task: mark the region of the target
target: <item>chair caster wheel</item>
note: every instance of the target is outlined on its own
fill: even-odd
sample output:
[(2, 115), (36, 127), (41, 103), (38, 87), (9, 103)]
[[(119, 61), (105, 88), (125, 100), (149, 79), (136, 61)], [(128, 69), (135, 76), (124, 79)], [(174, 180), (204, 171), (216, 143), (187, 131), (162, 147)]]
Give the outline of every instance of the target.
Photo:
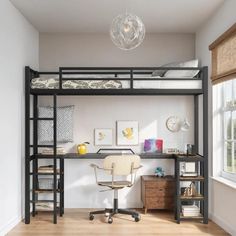
[(136, 216), (138, 217), (135, 217), (135, 222), (139, 222), (140, 220), (140, 216)]
[(89, 217), (89, 219), (90, 221), (94, 220), (94, 215), (91, 214)]
[(113, 220), (110, 216), (108, 219), (108, 223), (111, 224), (113, 223)]

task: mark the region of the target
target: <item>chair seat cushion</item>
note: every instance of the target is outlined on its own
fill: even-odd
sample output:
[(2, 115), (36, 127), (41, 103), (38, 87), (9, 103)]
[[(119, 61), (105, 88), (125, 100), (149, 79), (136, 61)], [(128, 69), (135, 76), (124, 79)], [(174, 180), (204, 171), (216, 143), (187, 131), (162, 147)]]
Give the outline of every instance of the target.
[(120, 188), (129, 187), (133, 184), (129, 181), (113, 181), (113, 186), (111, 180), (110, 182), (102, 181), (103, 182), (98, 182), (98, 185), (102, 186), (106, 186), (112, 188)]

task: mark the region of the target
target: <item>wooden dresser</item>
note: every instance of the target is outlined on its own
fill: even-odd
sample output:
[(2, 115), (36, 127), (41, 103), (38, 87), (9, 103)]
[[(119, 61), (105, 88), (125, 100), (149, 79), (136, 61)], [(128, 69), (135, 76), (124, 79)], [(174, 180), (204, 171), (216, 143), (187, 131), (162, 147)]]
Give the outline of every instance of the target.
[(157, 177), (153, 175), (143, 175), (145, 176), (141, 176), (141, 196), (144, 207), (145, 213), (146, 214), (148, 209), (174, 209), (175, 184), (175, 180), (173, 176), (159, 177)]

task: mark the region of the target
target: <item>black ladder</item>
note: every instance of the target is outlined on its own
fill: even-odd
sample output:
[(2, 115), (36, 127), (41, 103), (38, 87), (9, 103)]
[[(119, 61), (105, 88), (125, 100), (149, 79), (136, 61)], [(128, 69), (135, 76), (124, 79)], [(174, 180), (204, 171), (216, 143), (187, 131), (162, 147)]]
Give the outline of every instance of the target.
[[(38, 95), (33, 95), (33, 118), (30, 117), (30, 94), (27, 90), (25, 100), (26, 104), (25, 111), (25, 223), (28, 224), (30, 223), (30, 214), (32, 211), (32, 216), (35, 217), (38, 211), (36, 207), (36, 203), (43, 202), (49, 202), (53, 203), (53, 223), (56, 224), (57, 222), (57, 215), (59, 212), (62, 217), (64, 213), (64, 159), (59, 157), (57, 154), (57, 97), (56, 93), (53, 96), (53, 117), (49, 117), (45, 118), (38, 117)], [(43, 120), (53, 121), (53, 145), (38, 145), (38, 122)], [(38, 153), (40, 147), (48, 147), (53, 148), (53, 155), (49, 155), (44, 159), (51, 159), (53, 162), (53, 173), (38, 173), (38, 160), (44, 157)], [(53, 189), (48, 190), (43, 190), (38, 188), (38, 177), (42, 175), (53, 176)], [(39, 200), (38, 197), (42, 193), (52, 193), (52, 200)], [(26, 69), (26, 73), (31, 77), (31, 72)], [(31, 139), (31, 135), (33, 135), (33, 145), (30, 144)], [(31, 127), (30, 122), (33, 121), (33, 128), (31, 133)], [(58, 165), (57, 160), (59, 160), (59, 173), (57, 166)], [(32, 176), (32, 182), (30, 181)], [(58, 193), (60, 197), (58, 199)]]

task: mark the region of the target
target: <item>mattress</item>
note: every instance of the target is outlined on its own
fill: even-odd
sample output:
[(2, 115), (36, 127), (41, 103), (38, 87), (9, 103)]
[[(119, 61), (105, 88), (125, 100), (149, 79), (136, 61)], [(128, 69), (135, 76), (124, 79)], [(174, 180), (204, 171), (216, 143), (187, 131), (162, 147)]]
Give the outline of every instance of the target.
[[(130, 89), (130, 76), (124, 75), (117, 77), (112, 76), (108, 75), (81, 75), (71, 76), (71, 75), (67, 77), (63, 77), (67, 79), (62, 81), (62, 88), (65, 89)], [(201, 89), (202, 85), (201, 80), (191, 80), (188, 78), (181, 78), (181, 80), (174, 79), (170, 80), (165, 80), (164, 77), (144, 75), (136, 75), (133, 77), (139, 80), (133, 80), (133, 88), (138, 89)], [(59, 78), (34, 78), (31, 82), (31, 89), (59, 89)], [(74, 79), (77, 78), (82, 78), (84, 79), (89, 78), (94, 80), (86, 80)], [(109, 80), (96, 80), (96, 78), (105, 78)], [(155, 80), (155, 78), (162, 78), (162, 80)], [(149, 79), (145, 81), (146, 78)], [(149, 80), (151, 78), (154, 80)]]

